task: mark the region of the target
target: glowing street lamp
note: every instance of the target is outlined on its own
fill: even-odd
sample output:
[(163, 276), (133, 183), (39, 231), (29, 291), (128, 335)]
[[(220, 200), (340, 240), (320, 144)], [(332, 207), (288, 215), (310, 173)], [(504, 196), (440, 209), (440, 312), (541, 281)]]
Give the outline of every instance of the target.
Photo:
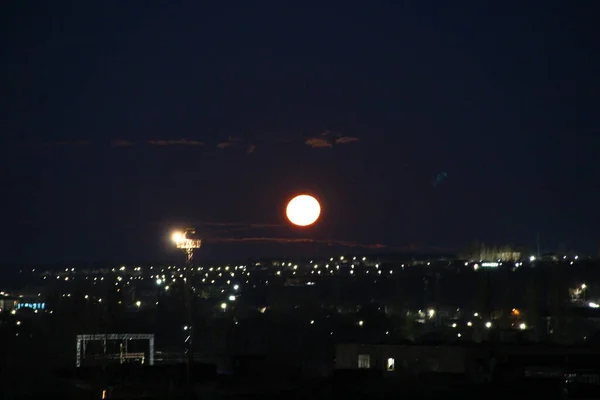
[(181, 242), (183, 238), (183, 233), (181, 232), (175, 231), (177, 232), (173, 232), (172, 237), (173, 242), (177, 244)]

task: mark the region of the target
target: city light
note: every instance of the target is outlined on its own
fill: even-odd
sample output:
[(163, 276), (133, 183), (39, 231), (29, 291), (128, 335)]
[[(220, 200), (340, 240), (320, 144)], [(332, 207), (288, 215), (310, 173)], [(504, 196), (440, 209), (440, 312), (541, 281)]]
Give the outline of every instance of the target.
[(484, 262), (480, 265), (483, 267), (494, 268), (499, 266), (499, 263), (497, 262)]
[[(252, 293), (269, 289), (277, 293), (284, 291), (313, 291), (340, 277), (340, 287), (349, 278), (358, 284), (386, 284), (386, 279), (407, 274), (400, 265), (389, 262), (377, 264), (374, 256), (367, 262), (360, 262), (363, 256), (339, 255), (330, 258), (298, 259), (262, 259), (241, 264), (231, 262), (227, 264), (203, 261), (192, 264), (189, 258), (176, 265), (158, 265), (151, 266), (121, 265), (94, 268), (78, 267), (75, 275), (71, 267), (42, 272), (36, 279), (56, 287), (48, 289), (32, 284), (31, 288), (8, 297), (8, 293), (0, 292), (0, 313), (10, 318), (9, 324), (22, 338), (25, 332), (13, 325), (35, 326), (28, 318), (51, 319), (45, 300), (60, 316), (67, 313), (73, 303), (90, 313), (90, 318), (113, 312), (136, 314), (140, 317), (151, 318), (154, 313), (170, 313), (179, 307), (182, 314), (189, 313), (185, 307), (190, 300), (186, 298), (186, 284), (192, 299), (202, 299), (213, 307), (209, 319), (218, 315), (228, 323), (244, 325), (245, 316), (262, 313), (276, 319), (284, 306), (276, 295), (267, 297), (257, 304)], [(443, 330), (445, 340), (461, 342), (462, 332), (467, 326), (465, 340), (485, 340), (495, 332), (509, 327), (515, 335), (509, 340), (520, 340), (539, 328), (529, 324), (531, 311), (526, 301), (521, 301), (500, 278), (512, 273), (522, 263), (510, 259), (478, 256), (463, 260), (454, 260), (451, 268), (478, 277), (476, 284), (483, 290), (489, 287), (501, 288), (495, 297), (502, 298), (506, 292), (507, 310), (478, 300), (475, 307), (466, 304), (460, 309), (450, 303), (443, 296), (434, 303), (433, 298), (414, 295), (415, 305), (403, 310), (407, 319), (425, 331)], [(587, 271), (590, 256), (585, 256), (572, 267), (567, 266), (574, 256), (561, 254), (537, 257), (538, 268), (530, 269), (527, 254), (514, 259), (524, 261), (526, 272), (536, 277), (523, 282), (537, 291), (544, 287), (546, 277), (564, 280), (571, 310), (582, 312), (572, 318), (593, 319), (596, 309), (600, 309), (599, 283)], [(329, 337), (330, 332), (342, 333), (343, 327), (336, 324), (349, 323), (357, 332), (377, 336), (389, 335), (390, 343), (409, 335), (398, 328), (393, 330), (354, 307), (336, 307), (337, 295), (321, 299), (319, 307), (329, 310), (326, 317), (316, 313), (298, 317), (298, 327)], [(440, 269), (450, 261), (426, 260), (405, 261), (408, 270), (429, 280), (425, 286), (419, 284), (418, 290), (437, 290), (436, 275), (428, 271), (427, 264)], [(190, 231), (174, 232), (171, 243), (168, 231), (163, 240), (173, 248), (177, 245), (180, 253), (190, 256), (194, 248), (183, 247), (192, 236)], [(201, 320), (182, 318), (171, 327), (182, 337), (205, 330), (195, 326)], [(455, 290), (466, 292), (457, 294), (467, 300), (478, 293), (445, 281), (442, 275), (440, 291)], [(584, 340), (592, 333), (581, 330), (573, 333), (573, 342)], [(556, 268), (564, 268), (564, 274), (553, 276), (553, 269), (539, 268), (556, 262)], [(291, 312), (303, 305), (290, 302), (283, 311)], [(383, 315), (388, 299), (382, 299), (376, 307)], [(514, 274), (514, 280), (521, 279), (522, 269)], [(420, 329), (416, 333), (410, 332), (411, 338), (418, 339)], [(473, 272), (474, 265), (479, 268), (479, 272)], [(320, 318), (318, 328), (314, 318)], [(54, 300), (53, 292), (61, 299)], [(503, 271), (493, 269), (505, 266)], [(186, 304), (178, 306), (179, 299)]]

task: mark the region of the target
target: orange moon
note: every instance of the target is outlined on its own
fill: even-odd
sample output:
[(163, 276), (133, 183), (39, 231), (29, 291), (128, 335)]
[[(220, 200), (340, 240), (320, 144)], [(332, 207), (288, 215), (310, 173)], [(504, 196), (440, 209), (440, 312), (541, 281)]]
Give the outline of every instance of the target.
[(319, 218), (321, 211), (321, 207), (318, 201), (313, 196), (307, 195), (300, 195), (293, 198), (287, 205), (286, 212), (287, 217), (292, 224), (303, 227), (314, 224)]

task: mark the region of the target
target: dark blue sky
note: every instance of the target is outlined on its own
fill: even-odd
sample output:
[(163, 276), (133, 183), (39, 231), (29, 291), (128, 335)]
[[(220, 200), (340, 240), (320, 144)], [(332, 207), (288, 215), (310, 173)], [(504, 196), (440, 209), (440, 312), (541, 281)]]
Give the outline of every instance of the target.
[[(442, 2), (341, 2), (336, 6), (289, 6), (287, 2), (258, 2), (262, 7), (251, 7), (249, 2), (215, 2), (219, 7), (196, 1), (145, 1), (142, 8), (125, 1), (14, 2), (2, 15), (0, 182), (3, 206), (1, 256), (5, 261), (133, 260), (171, 257), (166, 238), (173, 225), (194, 224), (209, 239), (203, 252), (212, 258), (303, 251), (320, 252), (316, 245), (276, 244), (274, 239), (299, 238), (404, 247), (461, 249), (475, 241), (533, 247), (539, 229), (543, 247), (553, 251), (562, 242), (569, 249), (596, 252), (600, 244), (598, 205), (600, 196), (599, 134), (596, 114), (600, 103), (598, 36), (592, 21), (598, 10), (593, 1), (475, 2), (452, 7)], [(284, 205), (291, 194), (308, 191), (322, 199), (325, 214), (317, 226), (303, 231), (285, 227), (252, 227), (244, 224), (281, 224)], [(237, 243), (242, 238), (268, 238), (264, 241)], [(213, 225), (224, 222), (240, 224), (237, 229)]]

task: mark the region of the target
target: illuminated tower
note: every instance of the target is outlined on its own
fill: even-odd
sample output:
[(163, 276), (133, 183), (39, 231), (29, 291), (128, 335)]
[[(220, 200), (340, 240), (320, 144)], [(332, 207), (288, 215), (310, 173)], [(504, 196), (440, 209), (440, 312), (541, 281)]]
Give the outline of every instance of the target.
[(184, 269), (184, 295), (186, 319), (186, 331), (187, 335), (185, 341), (185, 352), (187, 360), (187, 377), (188, 385), (190, 382), (190, 373), (193, 363), (193, 341), (194, 329), (193, 324), (194, 320), (192, 307), (193, 303), (193, 288), (190, 282), (192, 275), (191, 273), (194, 250), (201, 247), (201, 240), (195, 237), (196, 234), (195, 229), (189, 228), (182, 232), (175, 232), (172, 237), (175, 244), (178, 249), (183, 249), (186, 254), (186, 261)]

